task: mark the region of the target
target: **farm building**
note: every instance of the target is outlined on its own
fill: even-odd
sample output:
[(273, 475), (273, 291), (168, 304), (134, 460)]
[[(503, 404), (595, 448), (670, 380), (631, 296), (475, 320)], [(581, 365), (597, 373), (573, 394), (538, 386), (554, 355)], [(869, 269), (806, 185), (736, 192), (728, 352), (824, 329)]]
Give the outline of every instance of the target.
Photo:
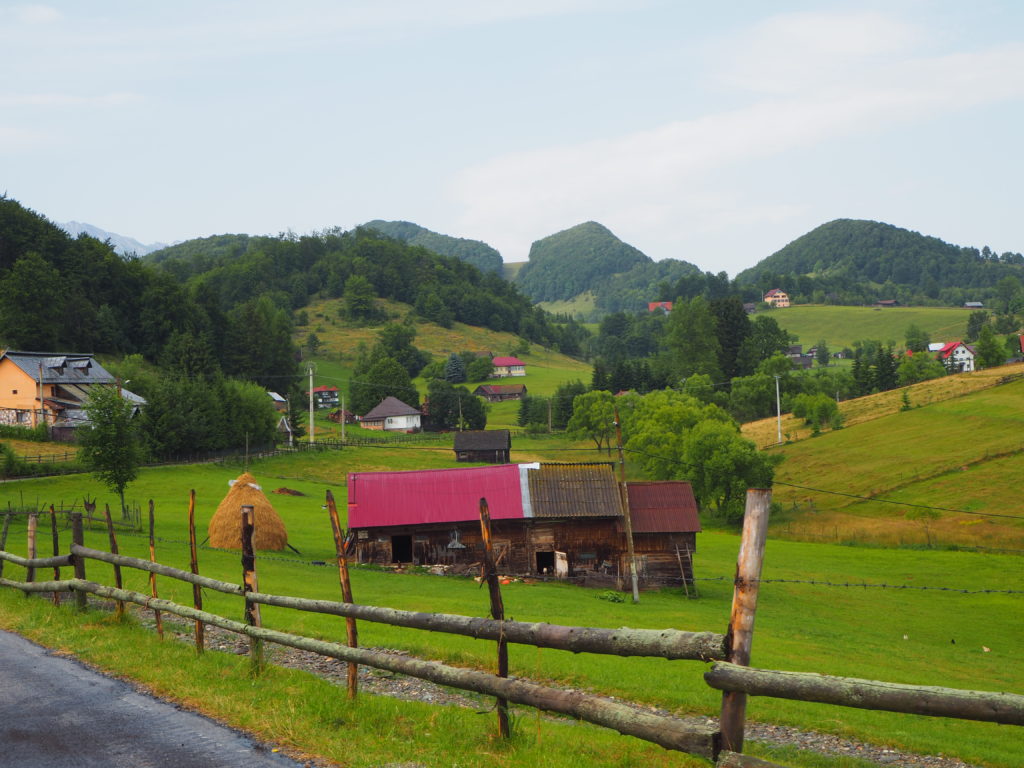
[[(623, 498), (610, 464), (534, 464), (397, 472), (351, 473), (348, 478), (349, 528), (355, 532), (358, 562), (384, 564), (395, 563), (469, 565), (481, 562), (482, 546), (479, 518), (479, 499), (488, 500), (496, 562), (503, 571), (524, 575), (547, 574), (606, 584), (620, 582), (629, 571), (623, 511)], [(681, 573), (692, 580), (692, 556), (700, 528), (692, 492), (687, 482), (626, 484), (631, 510), (635, 510), (634, 540), (640, 578), (647, 585), (679, 582)]]
[(500, 402), (508, 400), (520, 400), (527, 395), (527, 386), (520, 384), (514, 385), (480, 385), (474, 390), (472, 394), (483, 398), (488, 402)]
[(418, 432), (421, 427), (421, 412), (394, 397), (389, 396), (360, 419), (361, 426), (367, 429), (406, 432)]
[(457, 461), (505, 464), (509, 462), (510, 456), (511, 439), (509, 430), (480, 430), (459, 432), (455, 434), (453, 446)]
[(516, 357), (508, 356), (499, 356), (492, 359), (494, 370), (491, 375), (496, 378), (507, 376), (526, 376), (525, 363)]

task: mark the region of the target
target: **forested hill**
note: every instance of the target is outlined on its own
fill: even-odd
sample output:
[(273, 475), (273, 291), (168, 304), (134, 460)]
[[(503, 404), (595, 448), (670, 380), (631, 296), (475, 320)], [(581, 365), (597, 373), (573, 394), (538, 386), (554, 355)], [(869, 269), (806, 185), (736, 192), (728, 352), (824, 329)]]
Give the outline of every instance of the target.
[(421, 246), (441, 255), (454, 257), (473, 265), (482, 271), (501, 274), (503, 262), (500, 253), (488, 244), (481, 241), (454, 237), (437, 233), (416, 224), (404, 221), (393, 221), (373, 220), (361, 226), (369, 229), (373, 229), (387, 236), (409, 244)]
[(757, 285), (762, 288), (780, 287), (792, 293), (809, 294), (814, 290), (837, 294), (867, 292), (864, 296), (848, 296), (848, 300), (884, 298), (899, 298), (909, 300), (936, 300), (955, 305), (972, 298), (981, 299), (1002, 279), (1008, 276), (1024, 277), (1024, 257), (1019, 253), (996, 254), (986, 247), (981, 250), (953, 245), (936, 238), (880, 222), (862, 220), (840, 219), (819, 226), (737, 276), (737, 283)]
[(636, 248), (623, 242), (605, 227), (595, 222), (586, 222), (534, 242), (531, 248), (528, 261), (517, 274), (516, 283), (524, 292), (537, 301), (566, 300), (592, 288), (596, 280), (629, 270), (637, 265), (651, 263), (651, 259)]

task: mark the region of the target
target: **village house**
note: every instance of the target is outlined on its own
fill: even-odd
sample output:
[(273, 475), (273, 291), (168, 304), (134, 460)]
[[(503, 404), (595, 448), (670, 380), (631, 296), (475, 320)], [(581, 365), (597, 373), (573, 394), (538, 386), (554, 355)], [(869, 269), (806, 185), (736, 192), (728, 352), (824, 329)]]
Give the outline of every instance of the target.
[(492, 359), (492, 363), (494, 370), (490, 377), (497, 378), (509, 376), (526, 376), (525, 363), (517, 358), (510, 356), (500, 356)]
[[(90, 355), (29, 352), (7, 350), (0, 354), (0, 424), (31, 427), (41, 424), (48, 424), (55, 439), (73, 439), (74, 429), (88, 421), (84, 407), (89, 398), (90, 388), (97, 386), (117, 386), (117, 379)], [(142, 397), (122, 388), (121, 396), (134, 404), (136, 413), (146, 403)]]
[(314, 406), (319, 409), (328, 408), (334, 408), (338, 406), (340, 402), (338, 387), (322, 385), (313, 388), (312, 393)]
[(661, 310), (665, 313), (670, 313), (673, 308), (673, 302), (669, 301), (657, 301), (655, 302), (648, 302), (648, 311), (653, 312), (657, 310)]
[[(393, 472), (350, 473), (348, 477), (348, 525), (356, 535), (356, 558), (364, 563), (468, 566), (481, 560), (482, 546), (479, 518), (480, 499), (486, 499), (492, 523), (492, 537), (497, 565), (506, 573), (574, 578), (584, 583), (622, 586), (629, 572), (623, 510), (623, 496), (609, 464), (562, 464), (534, 463), (485, 467)], [(627, 483), (638, 574), (645, 585), (679, 583), (683, 577), (692, 580), (692, 558), (700, 525), (689, 483)]]
[(975, 371), (975, 352), (970, 346), (960, 341), (946, 343), (939, 351), (938, 358), (946, 367), (949, 372), (954, 373)]
[(276, 411), (281, 412), (287, 412), (288, 408), (288, 404), (287, 399), (276, 392), (268, 391), (267, 393), (273, 404)]
[(390, 395), (369, 412), (360, 418), (360, 423), (363, 428), (369, 429), (410, 433), (419, 431), (421, 427), (421, 412)]
[(780, 289), (772, 289), (765, 293), (763, 299), (765, 303), (777, 308), (790, 307), (790, 300), (788, 295)]
[(508, 400), (520, 400), (527, 395), (527, 386), (520, 384), (516, 385), (480, 385), (474, 390), (472, 394), (483, 398), (488, 402), (502, 402)]
[(457, 461), (499, 464), (507, 464), (510, 460), (511, 439), (509, 430), (478, 430), (457, 432), (454, 437), (454, 451)]

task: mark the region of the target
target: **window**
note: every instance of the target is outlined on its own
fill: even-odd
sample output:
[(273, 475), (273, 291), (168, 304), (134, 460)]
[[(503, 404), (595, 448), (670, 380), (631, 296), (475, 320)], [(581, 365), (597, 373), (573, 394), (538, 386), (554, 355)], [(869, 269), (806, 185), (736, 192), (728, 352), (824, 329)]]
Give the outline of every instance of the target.
[(13, 389), (15, 390), (12, 390), (12, 395), (16, 395), (18, 394), (18, 390), (17, 389)]

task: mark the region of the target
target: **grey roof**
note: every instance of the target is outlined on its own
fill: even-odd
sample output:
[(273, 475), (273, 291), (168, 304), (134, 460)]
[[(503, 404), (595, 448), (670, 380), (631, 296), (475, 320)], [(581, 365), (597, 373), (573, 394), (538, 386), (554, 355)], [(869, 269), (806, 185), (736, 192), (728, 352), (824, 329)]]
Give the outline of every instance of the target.
[(382, 419), (389, 417), (419, 415), (421, 412), (390, 395), (369, 412), (362, 417), (362, 421)]
[(480, 431), (472, 431), (456, 432), (454, 439), (454, 450), (507, 450), (511, 447), (510, 430), (482, 430)]
[(622, 498), (610, 464), (565, 464), (541, 463), (537, 469), (531, 468), (527, 475), (532, 508), (534, 517), (622, 517)]
[(38, 381), (40, 374), (40, 366), (42, 366), (42, 384), (96, 384), (115, 383), (115, 377), (105, 369), (89, 354), (61, 354), (37, 352), (30, 352), (7, 350), (0, 357), (10, 360), (32, 379)]

